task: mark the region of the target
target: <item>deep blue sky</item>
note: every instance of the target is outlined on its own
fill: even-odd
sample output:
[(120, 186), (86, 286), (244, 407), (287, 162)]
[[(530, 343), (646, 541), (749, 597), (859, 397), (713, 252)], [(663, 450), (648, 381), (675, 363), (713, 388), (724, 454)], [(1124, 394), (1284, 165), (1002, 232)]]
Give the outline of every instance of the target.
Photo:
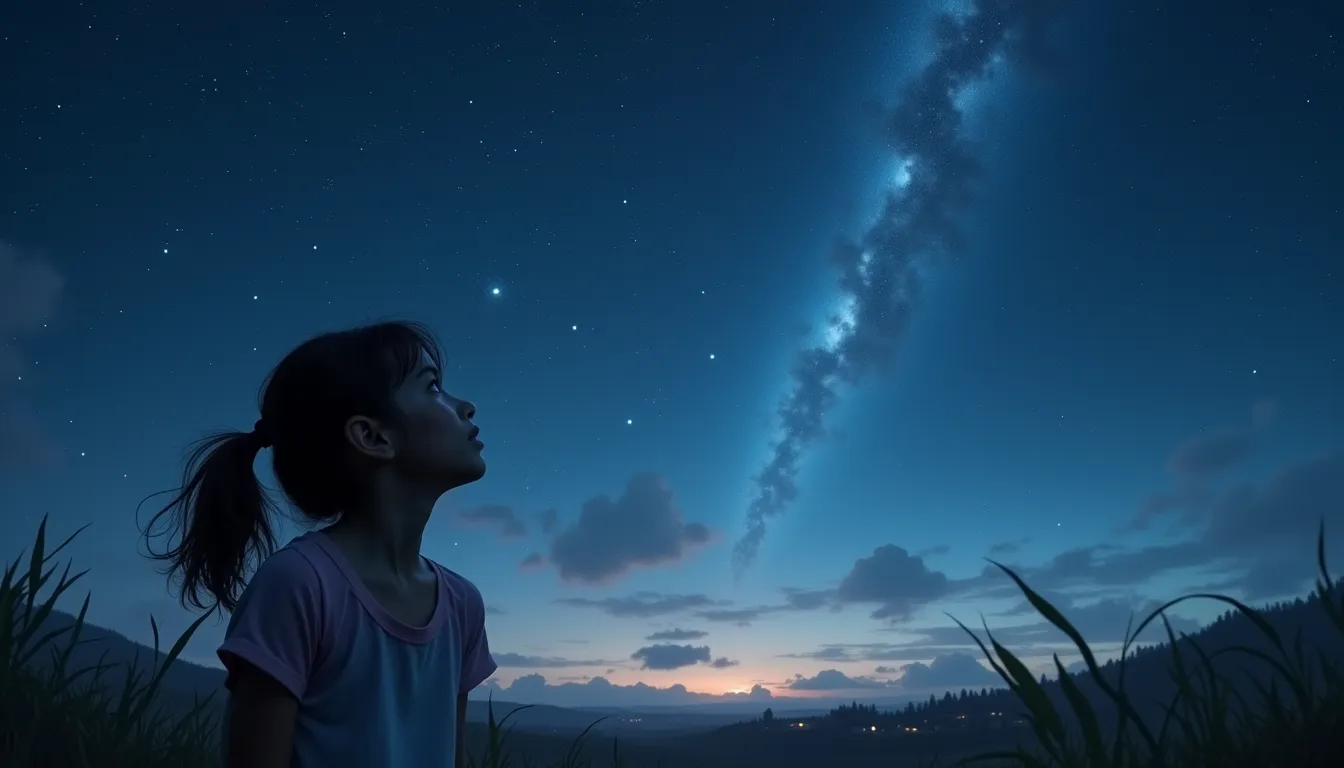
[[(8, 558), (48, 513), (54, 536), (91, 522), (71, 554), (92, 571), (90, 618), (143, 641), (153, 611), (167, 632), (189, 622), (137, 548), (136, 504), (175, 482), (184, 446), (214, 427), (248, 428), (263, 374), (307, 334), (394, 314), (426, 321), (440, 331), (452, 363), (447, 386), (477, 402), (491, 471), (481, 483), (444, 498), (426, 537), (426, 551), (481, 587), (505, 686), (524, 676), (778, 695), (922, 692), (992, 682), (942, 612), (979, 616), (1035, 660), (1050, 650), (1001, 578), (982, 576), (987, 554), (1018, 565), (1101, 642), (1115, 641), (1129, 612), (1181, 590), (1213, 586), (1263, 600), (1304, 590), (1316, 523), (1344, 519), (1344, 104), (1331, 89), (1341, 78), (1341, 12), (1311, 1), (1227, 13), (1221, 2), (1127, 4), (1052, 18), (1043, 37), (1033, 32), (1045, 0), (994, 5), (1005, 19), (959, 41), (935, 38), (934, 14), (977, 4), (597, 3), (586, 13), (549, 4), (477, 4), (482, 9), (56, 3), (0, 11), (0, 535)], [(838, 286), (831, 256), (844, 238), (875, 263), (910, 266), (919, 295), (908, 302), (879, 280), (864, 290), (859, 315)], [(689, 694), (522, 680), (508, 697), (560, 703), (691, 700)], [(734, 557), (755, 499), (779, 486), (760, 469), (797, 447), (796, 500), (768, 507), (755, 556)], [(911, 91), (933, 68), (964, 56), (990, 62), (991, 77), (955, 89), (962, 122), (929, 118), (947, 88)], [(797, 405), (820, 382), (838, 397), (825, 407), (821, 439), (798, 433), (800, 410), (781, 423), (781, 397)], [(855, 385), (819, 379), (798, 352), (818, 344)], [(903, 200), (914, 222), (865, 238), (888, 197)], [(962, 238), (941, 256), (928, 221), (952, 221)], [(209, 662), (221, 627), (208, 625), (188, 656)], [(858, 322), (826, 347), (828, 317)], [(868, 339), (893, 353), (871, 367)]]

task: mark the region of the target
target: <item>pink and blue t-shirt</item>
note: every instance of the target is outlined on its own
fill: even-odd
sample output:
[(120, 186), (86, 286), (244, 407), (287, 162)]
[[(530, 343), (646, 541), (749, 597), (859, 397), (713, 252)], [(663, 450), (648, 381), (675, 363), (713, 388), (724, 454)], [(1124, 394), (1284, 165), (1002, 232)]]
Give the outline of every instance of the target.
[(226, 686), (231, 688), (238, 659), (244, 660), (278, 681), (300, 701), (294, 737), (293, 767), (302, 768), (337, 766), (344, 768), (453, 768), (455, 759), (458, 696), (483, 683), (497, 668), (489, 650), (484, 625), (485, 607), (479, 590), (465, 578), (428, 560), (438, 577), (438, 600), (428, 624), (417, 628), (398, 621), (369, 592), (338, 548), (321, 531), (306, 533), (271, 555), (260, 567), (237, 604), (218, 654), (229, 673)]

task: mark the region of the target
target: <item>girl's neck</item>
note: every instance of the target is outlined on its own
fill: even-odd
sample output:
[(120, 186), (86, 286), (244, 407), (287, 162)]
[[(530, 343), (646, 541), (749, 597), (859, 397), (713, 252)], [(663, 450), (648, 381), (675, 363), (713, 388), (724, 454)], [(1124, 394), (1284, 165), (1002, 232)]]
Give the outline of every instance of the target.
[(345, 515), (326, 531), (335, 543), (356, 563), (392, 579), (410, 581), (421, 575), (426, 567), (421, 557), (423, 533), (433, 506), (429, 504), (391, 508), (378, 505)]

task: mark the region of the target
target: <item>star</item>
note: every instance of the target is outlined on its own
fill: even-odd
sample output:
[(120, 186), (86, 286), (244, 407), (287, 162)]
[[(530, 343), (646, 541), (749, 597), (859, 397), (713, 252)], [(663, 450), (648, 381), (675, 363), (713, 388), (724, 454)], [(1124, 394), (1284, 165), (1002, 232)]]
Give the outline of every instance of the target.
[(497, 296), (501, 293), (500, 288), (496, 287), (491, 289), (491, 294)]
[(627, 419), (626, 422), (627, 425), (632, 425), (633, 423), (632, 419)]
[(571, 328), (573, 331), (577, 331), (577, 325), (572, 325)]
[(709, 359), (713, 360), (716, 359), (716, 355), (712, 353), (709, 355)]

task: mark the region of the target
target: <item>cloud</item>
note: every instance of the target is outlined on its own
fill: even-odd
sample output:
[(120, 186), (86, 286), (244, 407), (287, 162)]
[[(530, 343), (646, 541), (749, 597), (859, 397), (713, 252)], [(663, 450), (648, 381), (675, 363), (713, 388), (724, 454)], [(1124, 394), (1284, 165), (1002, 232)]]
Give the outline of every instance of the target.
[(917, 609), (950, 593), (949, 581), (945, 574), (928, 568), (921, 557), (910, 554), (904, 549), (891, 543), (875, 549), (872, 555), (858, 560), (836, 589), (836, 599), (843, 603), (867, 603), (879, 606), (870, 614), (876, 619), (901, 620), (908, 618)]
[(1244, 462), (1253, 452), (1255, 440), (1276, 418), (1278, 407), (1275, 402), (1266, 400), (1257, 403), (1253, 406), (1250, 426), (1225, 429), (1195, 436), (1178, 445), (1166, 462), (1165, 470), (1172, 479), (1172, 487), (1152, 494), (1141, 503), (1138, 513), (1130, 523), (1121, 529), (1121, 533), (1145, 530), (1157, 519), (1174, 511), (1185, 510), (1185, 516), (1179, 521), (1186, 525), (1206, 506), (1213, 501), (1211, 482)]
[(524, 557), (518, 566), (522, 570), (534, 570), (542, 568), (545, 564), (543, 555), (541, 553), (533, 552)]
[(592, 498), (583, 504), (578, 520), (558, 533), (551, 543), (550, 560), (556, 567), (562, 580), (592, 584), (608, 583), (619, 578), (632, 568), (653, 566), (680, 561), (696, 548), (708, 543), (711, 534), (703, 524), (684, 522), (683, 515), (674, 505), (674, 494), (662, 479), (652, 474), (637, 474), (630, 479), (624, 492), (615, 500), (603, 495)]
[[(888, 662), (911, 662), (927, 660), (940, 654), (973, 646), (970, 640), (964, 633), (959, 637), (946, 638), (941, 636), (937, 640), (951, 640), (931, 646), (927, 637), (919, 637), (920, 643), (845, 643), (825, 644), (812, 651), (782, 654), (783, 658), (799, 658), (838, 663), (883, 661)], [(918, 636), (924, 630), (913, 630)], [(887, 668), (893, 672), (897, 669)]]
[(785, 687), (795, 690), (806, 691), (825, 691), (832, 692), (892, 687), (892, 681), (880, 680), (864, 676), (851, 677), (836, 669), (826, 669), (811, 677), (795, 676)]
[(719, 657), (710, 662), (710, 666), (711, 666), (717, 669), (724, 669), (734, 667), (739, 665), (739, 662), (735, 660), (731, 660), (725, 657)]
[(710, 647), (701, 646), (666, 644), (659, 644), (640, 648), (631, 655), (631, 659), (643, 662), (641, 669), (658, 670), (671, 670), (703, 663), (711, 663)]
[(998, 543), (990, 547), (989, 554), (992, 557), (1002, 557), (1017, 553), (1030, 540), (1026, 539), (1015, 541)]
[(538, 525), (542, 534), (551, 536), (558, 524), (558, 512), (553, 508), (549, 508), (538, 514)]
[(974, 657), (965, 653), (951, 653), (935, 657), (929, 665), (919, 662), (905, 665), (901, 668), (903, 673), (899, 680), (901, 687), (908, 689), (937, 689), (942, 690), (959, 688), (1000, 686), (1004, 683), (998, 675), (985, 667)]
[(1174, 476), (1188, 482), (1201, 482), (1240, 463), (1251, 453), (1252, 437), (1248, 430), (1235, 429), (1222, 431), (1196, 437), (1179, 446), (1168, 461), (1167, 471)]
[(898, 667), (880, 666), (875, 669), (875, 675), (891, 675), (899, 672), (900, 676), (893, 679), (873, 676), (856, 676), (846, 674), (836, 669), (825, 669), (810, 677), (796, 675), (785, 687), (795, 690), (834, 692), (885, 689), (903, 692), (928, 691), (941, 691), (962, 688), (1002, 687), (1003, 683), (997, 674), (985, 667), (973, 655), (956, 652), (935, 656), (929, 663), (915, 662)]
[(843, 316), (830, 320), (831, 342), (801, 351), (792, 365), (790, 388), (777, 409), (782, 433), (755, 481), (755, 494), (748, 507), (746, 532), (734, 546), (734, 564), (739, 574), (754, 561), (766, 532), (767, 521), (783, 513), (797, 496), (796, 479), (803, 457), (824, 434), (825, 414), (838, 398), (840, 384), (851, 385), (891, 364), (922, 292), (921, 268), (926, 260), (962, 251), (963, 238), (955, 221), (966, 210), (980, 167), (962, 130), (957, 97), (966, 87), (986, 77), (1000, 56), (1039, 51), (1034, 45), (1045, 24), (1063, 5), (1057, 0), (972, 0), (970, 13), (959, 17), (940, 15), (935, 26), (936, 48), (932, 58), (903, 88), (896, 105), (884, 118), (883, 137), (902, 168), (903, 184), (889, 192), (877, 221), (858, 241), (837, 246), (832, 255), (842, 299)]
[(708, 632), (697, 630), (675, 629), (669, 629), (652, 633), (645, 638), (650, 641), (682, 641), (699, 639), (707, 636)]
[(779, 610), (778, 607), (765, 606), (761, 607), (715, 609), (697, 612), (697, 616), (708, 621), (722, 623), (729, 623), (741, 626), (747, 626), (768, 613)]
[(824, 606), (839, 607), (834, 601), (835, 594), (834, 590), (807, 590), (789, 587), (779, 589), (784, 596), (784, 603), (746, 607), (720, 608), (699, 611), (696, 615), (700, 618), (713, 622), (735, 624), (741, 626), (747, 626), (766, 616), (786, 612), (815, 610)]
[(722, 601), (715, 601), (702, 594), (672, 595), (646, 591), (635, 593), (626, 597), (613, 597), (600, 599), (580, 598), (561, 598), (557, 603), (571, 606), (595, 608), (613, 617), (620, 618), (648, 618), (687, 612), (722, 604)]
[[(1334, 450), (1285, 467), (1258, 486), (1246, 482), (1207, 492), (1207, 501), (1186, 512), (1180, 537), (1173, 541), (1138, 547), (1094, 546), (1069, 549), (1038, 567), (1020, 567), (1018, 572), (1034, 586), (1049, 589), (1092, 586), (1134, 586), (1173, 571), (1197, 570), (1218, 584), (1240, 589), (1248, 598), (1280, 597), (1302, 592), (1316, 574), (1313, 555), (1318, 525), (1344, 508), (1344, 454)], [(1327, 541), (1328, 551), (1339, 551), (1339, 537)]]
[(747, 692), (724, 694), (720, 695), (689, 691), (684, 685), (678, 684), (662, 688), (642, 683), (627, 685), (613, 684), (604, 677), (595, 677), (585, 682), (563, 682), (551, 685), (541, 674), (530, 674), (518, 678), (506, 687), (493, 679), (473, 691), (472, 698), (484, 699), (492, 695), (497, 702), (501, 700), (524, 704), (537, 704), (576, 708), (595, 707), (681, 706), (712, 703), (719, 704), (739, 703), (752, 706), (756, 701), (766, 705), (775, 700), (770, 690), (760, 685), (755, 685)]
[(58, 450), (32, 403), (23, 392), (31, 384), (25, 355), (19, 347), (27, 339), (43, 330), (53, 317), (64, 289), (65, 280), (49, 262), (39, 257), (20, 253), (18, 249), (0, 241), (0, 469), (47, 465), (56, 459)]
[[(783, 601), (774, 605), (736, 606), (730, 601), (714, 599), (702, 594), (667, 594), (645, 591), (623, 597), (593, 598), (562, 598), (556, 602), (563, 605), (594, 608), (616, 618), (647, 618), (680, 614), (688, 614), (703, 620), (719, 623), (731, 623), (745, 626), (767, 615), (795, 611), (811, 610), (831, 604), (832, 590), (804, 590), (786, 587), (780, 590), (784, 597)], [(688, 637), (676, 639), (693, 639), (689, 630), (670, 630), (676, 633), (687, 633)], [(696, 636), (705, 636), (701, 631)]]
[(603, 667), (608, 666), (614, 662), (604, 660), (574, 660), (558, 657), (547, 657), (504, 652), (491, 654), (500, 668), (555, 668), (578, 667)]
[(457, 520), (462, 523), (471, 526), (490, 527), (496, 529), (501, 537), (507, 539), (514, 539), (524, 537), (527, 532), (525, 524), (519, 519), (511, 507), (498, 504), (485, 504), (458, 513)]

